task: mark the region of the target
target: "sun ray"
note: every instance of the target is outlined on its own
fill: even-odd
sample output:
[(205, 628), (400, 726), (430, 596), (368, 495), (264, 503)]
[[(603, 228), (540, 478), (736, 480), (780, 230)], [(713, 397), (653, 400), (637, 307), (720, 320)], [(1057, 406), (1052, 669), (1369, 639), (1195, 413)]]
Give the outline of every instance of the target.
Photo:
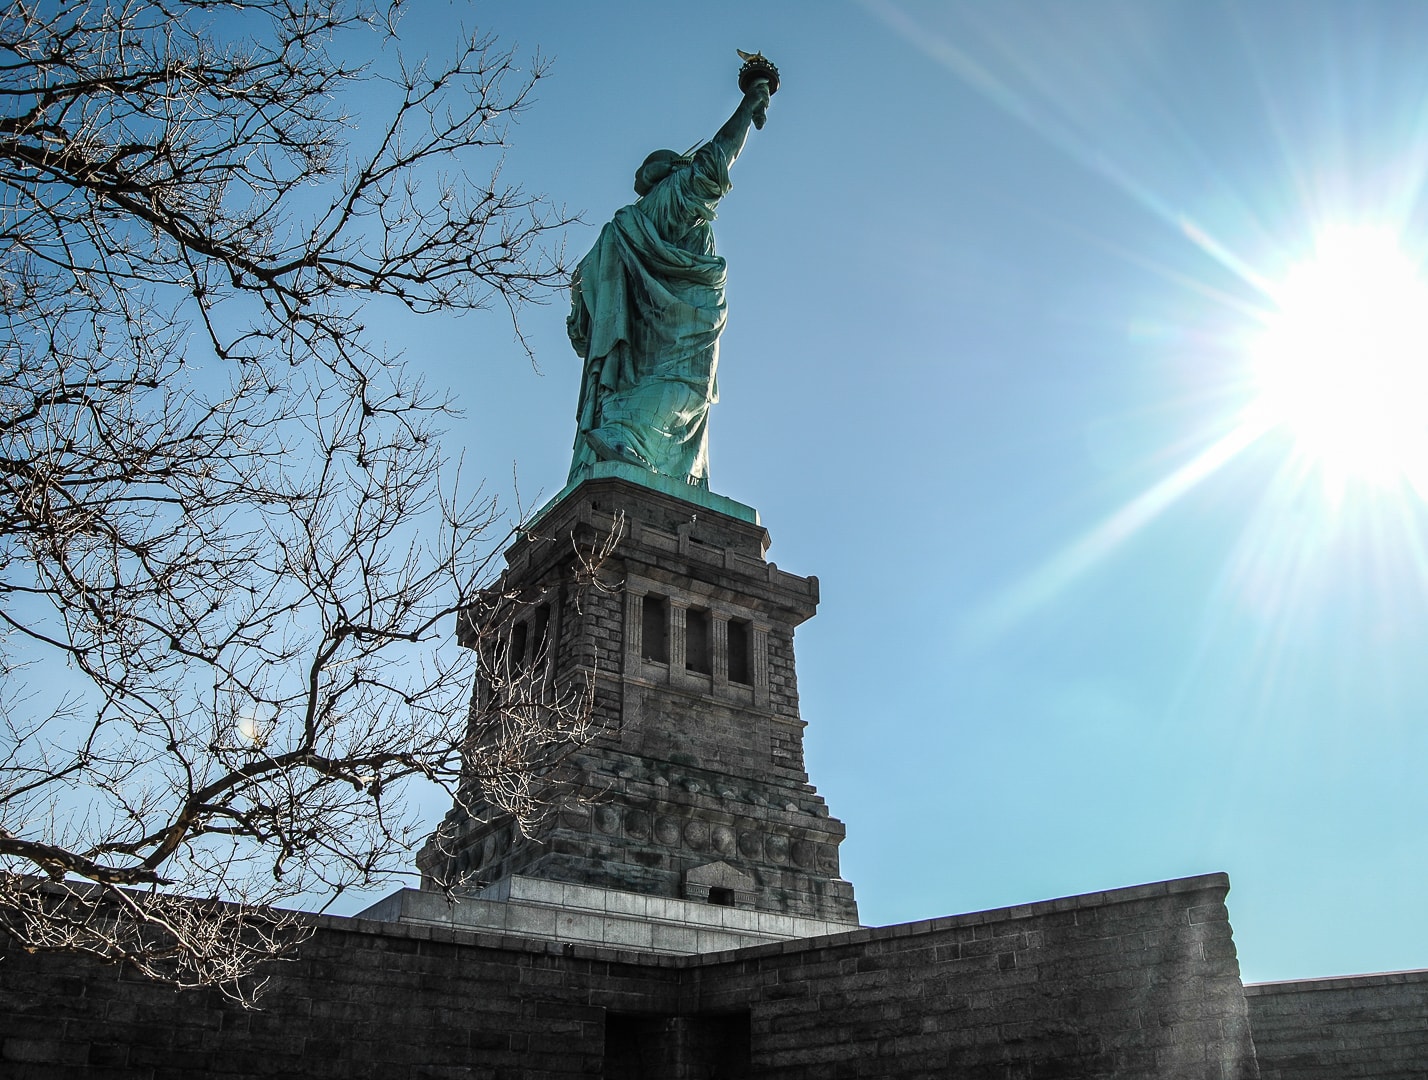
[[(1224, 244), (1213, 241), (1202, 227), (1190, 223), (1186, 213), (1135, 173), (1135, 159), (1107, 144), (1101, 136), (1108, 118), (1079, 116), (1068, 110), (1067, 101), (1100, 101), (1102, 109), (1114, 109), (1117, 96), (1094, 65), (1080, 64), (1073, 69), (1046, 61), (1063, 54), (1063, 49), (1050, 49), (1055, 32), (1044, 27), (1045, 17), (1017, 25), (1014, 34), (994, 31), (1011, 17), (1002, 9), (975, 32), (979, 45), (994, 58), (985, 64), (927, 21), (916, 18), (895, 0), (858, 0), (863, 9), (975, 92), (1090, 172), (1100, 176), (1169, 227), (1181, 233), (1257, 289), (1263, 284), (1244, 259), (1234, 256)], [(1214, 174), (1214, 163), (1178, 116), (1162, 101), (1142, 98), (1137, 101), (1137, 114), (1153, 117), (1159, 134), (1167, 136), (1197, 167)], [(1046, 49), (1022, 48), (1024, 40), (1041, 40)], [(976, 7), (963, 10), (962, 17), (971, 19), (980, 12)], [(998, 65), (1009, 73), (1007, 78), (996, 73)], [(1129, 15), (1135, 7), (1129, 4), (1122, 15)]]
[(970, 637), (980, 641), (995, 639), (1060, 595), (1065, 589), (1200, 484), (1228, 464), (1263, 435), (1264, 429), (1242, 424), (1104, 519), (1072, 544), (1002, 592), (969, 621)]
[[(1263, 175), (1232, 174), (1176, 110), (1177, 95), (1154, 81), (1158, 25), (1136, 20), (1137, 5), (1126, 4), (1113, 34), (1084, 39), (1074, 21), (1020, 9), (961, 8), (944, 19), (894, 0), (861, 0), (862, 7), (962, 84), (1174, 230), (1184, 246), (1170, 250), (1158, 239), (1137, 252), (1098, 236), (1086, 217), (1051, 222), (1157, 274), (1187, 303), (1165, 321), (1195, 331), (1161, 359), (1195, 366), (1192, 398), (1205, 413), (1200, 431), (1227, 431), (1186, 463), (1149, 486), (981, 604), (961, 625), (964, 643), (980, 648), (1053, 604), (1199, 486), (1254, 446), (1252, 474), (1259, 485), (1222, 567), (1216, 598), (1205, 601), (1249, 649), (1236, 663), (1242, 699), (1267, 704), (1293, 693), (1308, 633), (1348, 634), (1343, 626), (1321, 626), (1323, 613), (1364, 617), (1335, 580), (1347, 560), (1386, 611), (1400, 594), (1421, 607), (1428, 580), (1428, 294), (1409, 244), (1427, 212), (1428, 145), (1410, 136), (1428, 128), (1428, 111), (1405, 105), (1394, 114), (1401, 137), (1378, 146), (1376, 130), (1349, 124), (1335, 84), (1308, 99), (1279, 96), (1253, 14), (1236, 13), (1238, 51), (1254, 81), (1262, 123), (1227, 121), (1241, 141), (1267, 147), (1271, 161)], [(1366, 67), (1364, 93), (1393, 109), (1394, 98)], [(1307, 31), (1331, 43), (1334, 22), (1320, 20)], [(1056, 205), (1034, 204), (1019, 210), (1054, 220)]]

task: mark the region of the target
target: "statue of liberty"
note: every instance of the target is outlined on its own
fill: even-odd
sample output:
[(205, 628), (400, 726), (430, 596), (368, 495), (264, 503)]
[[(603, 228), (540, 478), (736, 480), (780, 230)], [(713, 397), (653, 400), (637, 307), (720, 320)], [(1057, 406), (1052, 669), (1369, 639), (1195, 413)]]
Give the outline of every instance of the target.
[(621, 461), (708, 490), (707, 424), (710, 406), (717, 401), (718, 342), (725, 323), (725, 260), (716, 254), (712, 225), (718, 203), (731, 188), (729, 170), (745, 143), (750, 125), (762, 129), (771, 95), (778, 87), (778, 72), (763, 56), (740, 53), (747, 60), (739, 75), (744, 100), (712, 139), (689, 155), (661, 149), (650, 154), (635, 173), (636, 202), (617, 210), (575, 272), (567, 327), (572, 345), (584, 361), (577, 414), (577, 428), (569, 484), (586, 478), (597, 461)]

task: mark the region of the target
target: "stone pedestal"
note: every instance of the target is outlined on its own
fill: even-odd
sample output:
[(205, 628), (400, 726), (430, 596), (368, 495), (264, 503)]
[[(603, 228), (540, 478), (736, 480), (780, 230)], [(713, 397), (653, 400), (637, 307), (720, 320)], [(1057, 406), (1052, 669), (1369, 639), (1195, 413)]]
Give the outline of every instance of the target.
[(790, 940), (820, 937), (850, 930), (846, 923), (713, 905), (704, 900), (682, 900), (514, 875), (478, 892), (454, 900), (436, 892), (401, 889), (360, 913), (361, 919), (535, 938), (567, 945), (583, 945), (674, 955), (707, 954)]
[[(839, 876), (838, 849), (845, 833), (805, 774), (793, 648), (793, 629), (815, 613), (818, 581), (788, 573), (764, 559), (769, 537), (749, 508), (731, 502), (717, 510), (616, 475), (588, 480), (554, 501), (508, 552), (507, 590), (541, 598), (506, 631), (509, 651), (556, 687), (594, 679), (597, 737), (569, 760), (580, 801), (568, 801), (539, 835), (521, 838), (479, 804), (451, 811), (445, 826), (453, 838), (424, 849), (418, 859), (426, 889), (460, 871), (478, 888), (519, 876), (856, 926), (853, 887)], [(573, 593), (580, 560), (615, 529), (622, 535), (600, 574), (609, 587)]]

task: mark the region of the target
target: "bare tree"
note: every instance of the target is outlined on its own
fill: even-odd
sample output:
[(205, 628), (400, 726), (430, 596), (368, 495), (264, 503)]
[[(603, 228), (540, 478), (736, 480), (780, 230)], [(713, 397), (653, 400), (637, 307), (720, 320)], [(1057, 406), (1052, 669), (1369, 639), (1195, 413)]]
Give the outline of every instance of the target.
[[(523, 822), (538, 812), (538, 778), (583, 730), (589, 707), (583, 686), (544, 687), (538, 701), (497, 694), (467, 726), (472, 667), (492, 649), (447, 650), (455, 610), (486, 586), (498, 511), (492, 499), (455, 492), (437, 437), (449, 403), (364, 333), (358, 307), (374, 298), (422, 313), (523, 305), (564, 280), (552, 239), (564, 214), (499, 178), (505, 130), (543, 74), (478, 34), (442, 68), (393, 60), (389, 71), (348, 66), (342, 41), (368, 33), (395, 47), (394, 4), (320, 0), (7, 0), (0, 25), (0, 701), (0, 926), (27, 948), (84, 950), (184, 985), (215, 984), (241, 998), (254, 992), (245, 975), (302, 931), (264, 905), (372, 884), (402, 866), (417, 834), (394, 794), (413, 776), (471, 791)], [(356, 136), (341, 106), (363, 91), (363, 129)], [(373, 128), (373, 102), (386, 101), (387, 120)], [(498, 618), (468, 632), (500, 636)]]

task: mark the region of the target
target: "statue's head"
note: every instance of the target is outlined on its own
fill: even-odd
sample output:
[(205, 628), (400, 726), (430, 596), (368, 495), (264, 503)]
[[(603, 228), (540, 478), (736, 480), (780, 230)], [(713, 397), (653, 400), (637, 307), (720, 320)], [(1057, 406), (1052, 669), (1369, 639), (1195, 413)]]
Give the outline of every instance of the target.
[(635, 172), (634, 187), (636, 194), (642, 197), (650, 192), (655, 185), (665, 178), (679, 165), (688, 163), (689, 159), (672, 150), (663, 149), (652, 152)]

